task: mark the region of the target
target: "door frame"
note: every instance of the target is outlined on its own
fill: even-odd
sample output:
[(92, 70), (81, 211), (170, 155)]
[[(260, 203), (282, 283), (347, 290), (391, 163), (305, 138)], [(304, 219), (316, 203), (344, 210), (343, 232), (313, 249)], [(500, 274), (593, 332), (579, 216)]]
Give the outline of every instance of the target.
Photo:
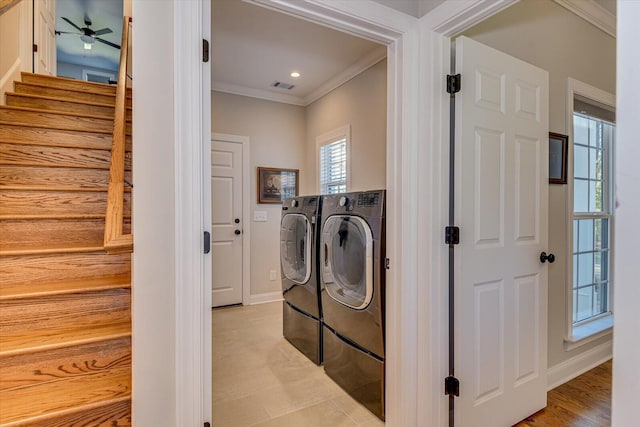
[[(250, 258), (251, 240), (250, 227), (251, 221), (250, 212), (251, 208), (250, 197), (251, 174), (250, 159), (250, 138), (246, 136), (218, 133), (211, 133), (211, 141), (217, 141), (241, 144), (243, 160), (242, 163), (242, 193), (241, 197), (242, 201), (242, 274), (242, 305), (248, 305), (251, 303), (250, 284)], [(209, 200), (209, 207), (212, 201)]]

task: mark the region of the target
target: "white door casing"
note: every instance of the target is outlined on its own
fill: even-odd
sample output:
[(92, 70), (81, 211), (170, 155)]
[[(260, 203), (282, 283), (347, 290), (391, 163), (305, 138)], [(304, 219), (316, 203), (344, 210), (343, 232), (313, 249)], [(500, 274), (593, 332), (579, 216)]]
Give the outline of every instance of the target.
[(212, 307), (243, 303), (243, 265), (242, 261), (243, 251), (243, 241), (242, 230), (244, 222), (242, 207), (243, 173), (242, 144), (231, 142), (213, 140), (211, 154), (211, 207), (212, 219), (211, 232), (212, 272)]
[(56, 9), (56, 0), (35, 0), (34, 5), (34, 23), (33, 42), (37, 47), (37, 52), (33, 52), (34, 58), (34, 73), (56, 76), (56, 40), (55, 31)]
[(481, 427), (510, 426), (546, 406), (547, 328), (547, 265), (540, 262), (540, 253), (548, 250), (548, 72), (464, 37), (456, 39), (456, 72), (462, 75), (462, 90), (456, 96), (456, 214), (461, 233), (456, 262), (457, 267), (455, 320), (456, 375), (460, 381), (460, 395), (456, 405), (456, 425)]

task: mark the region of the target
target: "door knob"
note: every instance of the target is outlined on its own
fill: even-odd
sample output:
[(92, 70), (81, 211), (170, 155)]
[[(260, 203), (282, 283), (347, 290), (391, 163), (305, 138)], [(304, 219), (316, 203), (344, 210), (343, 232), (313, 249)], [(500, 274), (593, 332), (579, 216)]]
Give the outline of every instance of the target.
[(236, 229), (235, 232), (234, 230), (235, 235), (240, 235), (241, 233), (241, 231)]
[(540, 255), (540, 261), (541, 263), (545, 263), (547, 261), (550, 263), (554, 263), (555, 259), (555, 255), (552, 253), (547, 254), (546, 252), (542, 252)]
[(237, 217), (234, 221), (234, 223), (238, 224), (239, 222), (240, 224), (240, 219), (238, 218)]

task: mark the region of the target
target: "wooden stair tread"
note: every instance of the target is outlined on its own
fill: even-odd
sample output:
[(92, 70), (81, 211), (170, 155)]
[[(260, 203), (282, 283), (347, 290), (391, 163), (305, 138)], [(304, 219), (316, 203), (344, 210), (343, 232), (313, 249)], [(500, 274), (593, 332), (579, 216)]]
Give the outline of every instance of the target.
[(111, 156), (110, 151), (101, 149), (72, 148), (64, 147), (56, 147), (32, 145), (25, 145), (2, 143), (0, 146), (0, 164), (8, 165), (41, 166), (75, 168), (109, 169)]
[[(22, 189), (51, 188), (65, 190), (81, 190), (106, 191), (108, 187), (109, 173), (108, 169), (58, 167), (38, 166), (4, 165), (0, 164), (0, 188), (8, 189), (9, 188)], [(132, 181), (132, 175), (130, 171), (125, 171), (125, 179), (130, 182)], [(125, 191), (130, 190), (130, 187), (126, 186)]]
[(106, 400), (131, 398), (131, 367), (121, 367), (94, 374), (71, 378), (59, 381), (53, 381), (35, 386), (10, 390), (3, 393), (3, 409), (0, 413), (0, 426), (10, 426), (14, 422), (23, 422), (24, 414), (31, 414), (30, 418), (47, 416), (51, 417), (71, 407), (102, 403)]
[[(10, 215), (14, 216), (23, 214), (30, 215), (46, 215), (50, 214), (59, 215), (73, 214), (78, 215), (100, 215), (106, 211), (107, 201), (107, 192), (88, 191), (84, 189), (72, 191), (51, 189), (43, 190), (10, 190), (0, 189), (0, 218)], [(131, 193), (124, 193), (124, 211), (129, 213), (131, 204)]]
[[(42, 220), (47, 219), (70, 220), (97, 219), (105, 218), (105, 214), (99, 214), (95, 213), (87, 214), (80, 214), (76, 213), (72, 214), (62, 213), (29, 214), (28, 214), (20, 213), (22, 214), (0, 214), (0, 220)], [(125, 212), (124, 217), (128, 218), (132, 217), (130, 213)]]
[[(79, 100), (31, 94), (22, 94), (10, 92), (5, 94), (6, 105), (12, 107), (19, 107), (37, 109), (52, 111), (67, 112), (75, 114), (83, 114), (101, 116), (112, 118), (114, 117), (115, 107), (113, 105), (83, 100)], [(131, 108), (127, 108), (126, 113), (127, 119), (131, 120), (132, 112)]]
[(8, 96), (17, 96), (27, 98), (38, 99), (50, 101), (56, 101), (87, 105), (94, 106), (104, 107), (115, 108), (113, 104), (84, 100), (73, 100), (68, 98), (56, 96), (51, 96), (35, 94), (23, 93), (10, 92), (6, 92), (5, 95)]
[(65, 294), (95, 291), (112, 289), (129, 288), (131, 280), (130, 274), (122, 274), (115, 276), (105, 276), (96, 278), (82, 279), (73, 279), (61, 281), (30, 284), (18, 283), (20, 284), (0, 285), (0, 301), (7, 300), (22, 299)]
[(111, 105), (115, 105), (115, 94), (99, 94), (80, 90), (55, 88), (45, 85), (35, 83), (23, 82), (14, 82), (14, 93), (23, 94), (30, 94), (50, 96), (54, 96), (67, 99), (75, 100), (98, 101), (105, 104)]
[(112, 121), (113, 119), (110, 117), (102, 115), (88, 114), (81, 114), (73, 113), (65, 111), (47, 110), (38, 109), (38, 108), (21, 107), (2, 105), (0, 105), (0, 110), (15, 111), (20, 111), (27, 112), (44, 114), (56, 116), (68, 116), (82, 118), (99, 119)]
[[(24, 125), (36, 122), (42, 127), (61, 130), (79, 130), (91, 133), (112, 133), (114, 122), (113, 118), (103, 116), (83, 114), (77, 114), (65, 112), (18, 107), (0, 106), (0, 122), (7, 122)], [(127, 134), (131, 134), (131, 122), (127, 120)]]
[[(112, 142), (112, 130), (108, 132), (88, 132), (83, 130), (73, 129), (51, 129), (34, 122), (19, 124), (0, 120), (0, 142), (23, 145), (32, 145), (96, 149), (111, 150)], [(131, 139), (128, 135), (126, 150), (131, 151)]]
[(0, 358), (21, 354), (25, 354), (42, 351), (109, 340), (124, 337), (129, 337), (131, 334), (131, 322), (121, 322), (112, 324), (98, 325), (92, 325), (82, 324), (71, 326), (57, 330), (43, 329), (30, 332), (27, 336), (21, 330), (13, 333), (3, 333), (0, 342)]
[(66, 89), (73, 89), (102, 94), (115, 94), (116, 90), (116, 86), (105, 84), (104, 83), (90, 82), (69, 78), (22, 72), (21, 77), (22, 82), (32, 82), (44, 84), (51, 87)]

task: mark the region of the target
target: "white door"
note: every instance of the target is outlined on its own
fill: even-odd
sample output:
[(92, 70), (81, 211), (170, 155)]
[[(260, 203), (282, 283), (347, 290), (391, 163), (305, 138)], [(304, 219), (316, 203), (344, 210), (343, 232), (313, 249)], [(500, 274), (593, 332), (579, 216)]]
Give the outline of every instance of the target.
[(238, 143), (219, 141), (212, 141), (211, 158), (211, 184), (212, 224), (211, 231), (212, 247), (212, 307), (242, 303), (242, 252), (243, 238), (242, 231), (243, 227), (242, 208), (242, 144)]
[(456, 376), (460, 381), (460, 396), (456, 404), (456, 426), (508, 427), (546, 406), (547, 326), (547, 264), (540, 261), (540, 252), (547, 251), (548, 185), (548, 72), (464, 37), (456, 39), (456, 72), (461, 74), (461, 91), (456, 96), (456, 145), (457, 221), (460, 228), (460, 248), (456, 263), (458, 267), (456, 311)]
[(34, 43), (37, 47), (37, 51), (34, 54), (34, 73), (56, 76), (56, 41), (55, 36), (56, 6), (56, 0), (34, 0)]

